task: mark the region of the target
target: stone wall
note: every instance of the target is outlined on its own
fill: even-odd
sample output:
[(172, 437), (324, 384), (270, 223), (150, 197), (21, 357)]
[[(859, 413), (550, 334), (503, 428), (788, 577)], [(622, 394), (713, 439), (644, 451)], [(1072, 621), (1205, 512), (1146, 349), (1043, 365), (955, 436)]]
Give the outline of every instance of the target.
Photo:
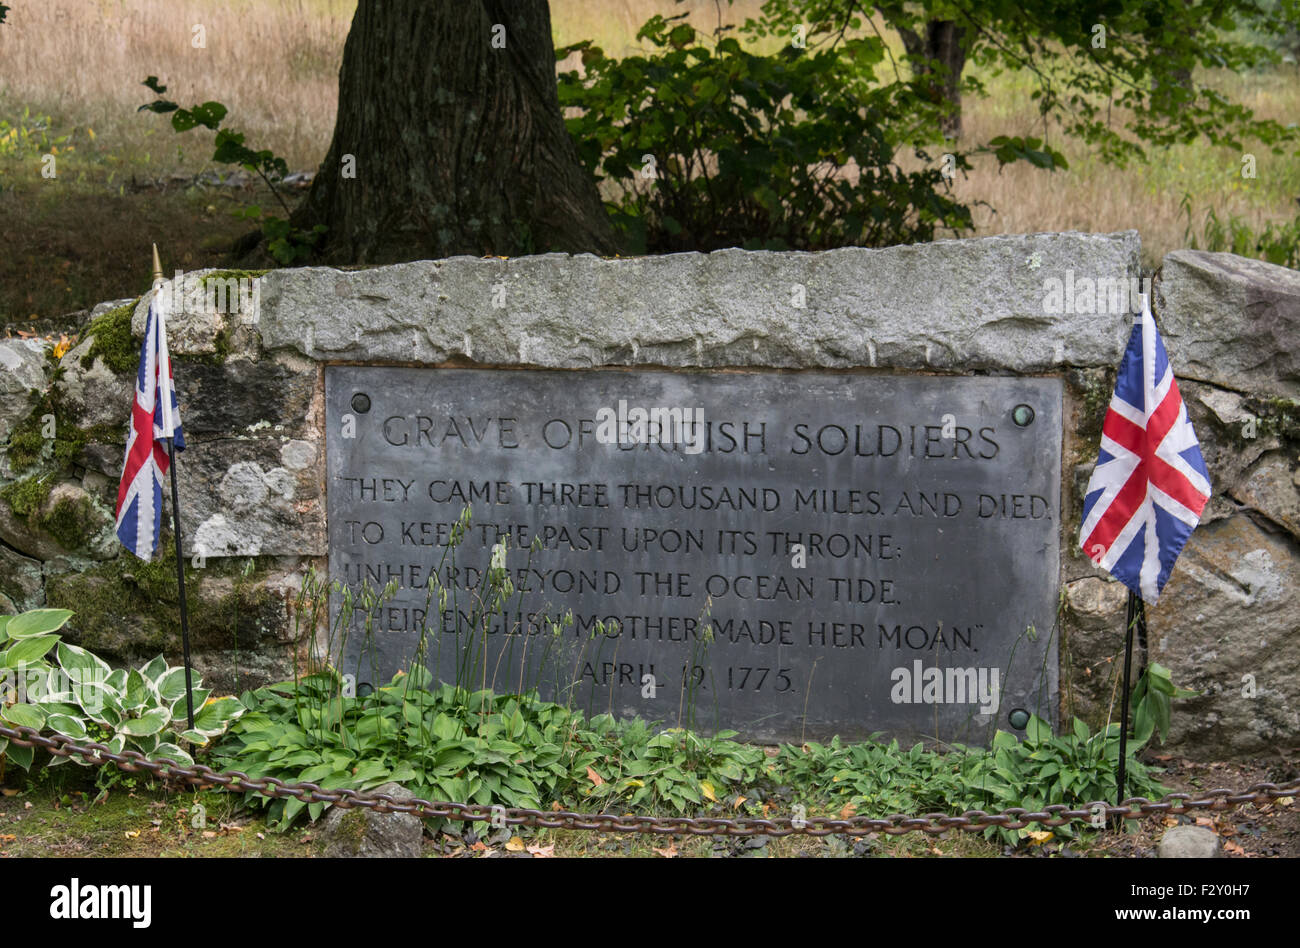
[[(1111, 712), (1126, 592), (1075, 549), (1083, 493), (1132, 314), (1108, 295), (1140, 278), (1137, 234), (1006, 236), (875, 250), (853, 248), (813, 254), (729, 251), (628, 259), (551, 255), (510, 259), (455, 258), (356, 271), (310, 268), (254, 274), (196, 273), (164, 288), (194, 298), (215, 280), (256, 279), (237, 312), (178, 312), (168, 325), (187, 439), (180, 483), (188, 549), (205, 553), (188, 571), (196, 665), (218, 687), (241, 688), (285, 676), (292, 668), (295, 593), (308, 567), (325, 568), (323, 365), (332, 362), (411, 365), (582, 368), (602, 366), (759, 367), (966, 375), (1058, 375), (1066, 382), (1062, 493), (1061, 710), (1098, 722)], [(1300, 273), (1226, 254), (1170, 253), (1156, 277), (1153, 305), (1210, 470), (1215, 493), (1157, 608), (1150, 610), (1150, 657), (1172, 668), (1176, 683), (1203, 693), (1176, 706), (1170, 745), (1179, 752), (1206, 758), (1246, 755), (1297, 744), (1300, 727), (1300, 619), (1296, 598), (1300, 525)], [(121, 662), (179, 650), (173, 558), (147, 564), (119, 553), (111, 523), (128, 406), (148, 299), (98, 306), (76, 347), (55, 364), (40, 346), (21, 339), (0, 343), (0, 608), (60, 605), (77, 611), (68, 635)]]

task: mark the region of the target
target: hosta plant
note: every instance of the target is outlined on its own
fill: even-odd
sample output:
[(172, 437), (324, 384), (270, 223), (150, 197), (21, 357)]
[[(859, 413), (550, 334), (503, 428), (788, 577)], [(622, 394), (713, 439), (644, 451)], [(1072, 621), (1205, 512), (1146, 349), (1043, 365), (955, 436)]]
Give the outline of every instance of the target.
[[(195, 715), (193, 729), (188, 726), (185, 668), (168, 665), (161, 654), (137, 669), (115, 669), (85, 649), (61, 641), (55, 633), (73, 614), (67, 610), (45, 609), (0, 619), (0, 665), (6, 676), (0, 688), (0, 718), (9, 723), (61, 734), (78, 741), (92, 740), (104, 743), (115, 753), (136, 749), (150, 759), (170, 758), (186, 765), (194, 762), (184, 745), (204, 746), (223, 733), (245, 710), (234, 697), (213, 698), (193, 674)], [(32, 763), (33, 749), (10, 746), (0, 738), (0, 752), (26, 770)], [(54, 756), (51, 767), (73, 759)]]

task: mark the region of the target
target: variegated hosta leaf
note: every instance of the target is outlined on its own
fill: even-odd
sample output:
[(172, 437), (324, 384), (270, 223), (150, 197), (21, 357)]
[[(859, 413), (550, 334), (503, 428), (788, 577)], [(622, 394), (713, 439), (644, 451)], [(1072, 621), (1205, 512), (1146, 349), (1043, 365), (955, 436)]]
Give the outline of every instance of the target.
[(121, 699), (121, 705), (124, 710), (130, 712), (138, 709), (157, 704), (157, 693), (152, 683), (145, 678), (139, 671), (133, 669), (127, 675), (126, 686)]
[(229, 725), (244, 713), (246, 709), (238, 699), (233, 697), (221, 697), (207, 702), (195, 715), (194, 729), (209, 737), (215, 737), (223, 733)]
[(74, 685), (72, 691), (77, 703), (83, 710), (86, 716), (98, 723), (114, 726), (122, 720), (122, 712), (118, 694), (102, 683), (87, 682)]
[[(188, 722), (187, 707), (184, 693), (172, 704), (172, 719), (174, 723)], [(210, 690), (196, 687), (193, 692), (193, 701), (196, 717), (210, 696)]]
[(168, 668), (165, 658), (161, 655), (158, 655), (143, 666), (139, 670), (142, 676), (147, 680), (157, 685), (161, 677), (167, 672)]
[(60, 641), (57, 650), (58, 663), (73, 682), (104, 682), (111, 673), (110, 667), (95, 655), (79, 647)]
[(58, 642), (58, 636), (52, 635), (45, 636), (32, 636), (14, 641), (0, 657), (0, 665), (10, 668), (19, 669), (40, 661)]
[(46, 720), (46, 726), (63, 735), (76, 740), (82, 740), (88, 736), (84, 721), (77, 717), (60, 713), (50, 713)]
[(131, 737), (140, 738), (155, 735), (162, 731), (170, 721), (170, 715), (166, 708), (154, 708), (146, 712), (137, 718), (129, 718), (121, 722), (118, 727), (118, 733)]
[(0, 717), (13, 726), (41, 729), (45, 724), (46, 720), (46, 712), (37, 705), (18, 703), (0, 710)]
[(178, 746), (171, 743), (161, 742), (148, 754), (149, 760), (157, 760), (163, 758), (169, 758), (186, 766), (192, 766), (194, 762), (193, 758)]
[(5, 630), (8, 638), (16, 640), (53, 633), (63, 626), (74, 613), (68, 609), (36, 609), (11, 617), (6, 625)]
[[(157, 682), (157, 691), (163, 702), (173, 705), (179, 699), (184, 697), (186, 689), (186, 678), (184, 666), (179, 666), (167, 669)], [(199, 676), (191, 671), (191, 678), (192, 686), (196, 688), (200, 685)]]

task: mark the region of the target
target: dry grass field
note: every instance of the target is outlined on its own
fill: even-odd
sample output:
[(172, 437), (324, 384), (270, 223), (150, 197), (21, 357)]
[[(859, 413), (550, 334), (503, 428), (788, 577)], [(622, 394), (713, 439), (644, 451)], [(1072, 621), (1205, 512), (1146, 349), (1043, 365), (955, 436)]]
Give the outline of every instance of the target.
[[(200, 130), (176, 136), (164, 117), (135, 111), (153, 96), (139, 83), (156, 74), (182, 106), (215, 98), (230, 107), (227, 126), (246, 132), (249, 144), (282, 154), (294, 170), (313, 170), (327, 150), (335, 115), (337, 71), (355, 3), (343, 0), (42, 0), (13, 4), (0, 40), (0, 324), (53, 317), (107, 298), (136, 294), (145, 286), (148, 241), (159, 241), (168, 269), (220, 265), (228, 242), (249, 227), (231, 211), (269, 197), (254, 190), (192, 185), (192, 176), (209, 169), (211, 133)], [(976, 208), (977, 234), (1063, 230), (1108, 231), (1137, 228), (1143, 237), (1145, 263), (1153, 266), (1166, 251), (1187, 245), (1189, 223), (1183, 199), (1193, 208), (1193, 235), (1199, 237), (1207, 211), (1253, 226), (1293, 218), (1300, 193), (1300, 163), (1257, 150), (1258, 178), (1241, 179), (1241, 153), (1197, 144), (1153, 151), (1146, 162), (1120, 170), (1103, 164), (1057, 132), (1049, 137), (1070, 161), (1070, 171), (1050, 173), (1020, 164), (999, 172), (991, 157), (955, 186), (961, 198), (990, 205)], [(556, 44), (591, 38), (613, 55), (633, 51), (637, 27), (652, 13), (690, 11), (697, 28), (712, 29), (719, 7), (711, 0), (550, 0)], [(966, 102), (966, 135), (973, 141), (999, 134), (1042, 134), (1027, 76), (983, 76), (991, 95)], [(1300, 120), (1300, 67), (1290, 65), (1270, 74), (1211, 76), (1217, 86), (1263, 115), (1286, 123)], [(757, 10), (756, 0), (739, 0), (723, 14), (734, 22)], [(57, 177), (41, 177), (43, 154), (57, 157)], [(194, 46), (198, 27), (205, 45)]]

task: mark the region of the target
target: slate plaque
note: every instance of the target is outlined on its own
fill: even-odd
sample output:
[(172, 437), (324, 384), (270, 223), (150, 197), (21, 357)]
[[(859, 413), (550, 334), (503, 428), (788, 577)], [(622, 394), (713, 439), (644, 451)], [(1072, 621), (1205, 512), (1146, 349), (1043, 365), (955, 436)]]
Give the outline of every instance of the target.
[[(727, 727), (752, 740), (860, 738), (876, 732), (984, 744), (1018, 707), (1054, 721), (1057, 692), (1056, 616), (1060, 517), (1061, 382), (1046, 378), (932, 377), (773, 371), (549, 371), (330, 366), (326, 370), (330, 576), (355, 589), (397, 583), (391, 599), (353, 612), (341, 661), (360, 682), (382, 683), (419, 656), (441, 679), (505, 692), (536, 687), (546, 696), (581, 708), (712, 730)], [(467, 636), (499, 542), (514, 591), (485, 634)], [(447, 542), (465, 505), (472, 505), (471, 523), (450, 555)], [(568, 611), (574, 621), (558, 631), (548, 623)]]

